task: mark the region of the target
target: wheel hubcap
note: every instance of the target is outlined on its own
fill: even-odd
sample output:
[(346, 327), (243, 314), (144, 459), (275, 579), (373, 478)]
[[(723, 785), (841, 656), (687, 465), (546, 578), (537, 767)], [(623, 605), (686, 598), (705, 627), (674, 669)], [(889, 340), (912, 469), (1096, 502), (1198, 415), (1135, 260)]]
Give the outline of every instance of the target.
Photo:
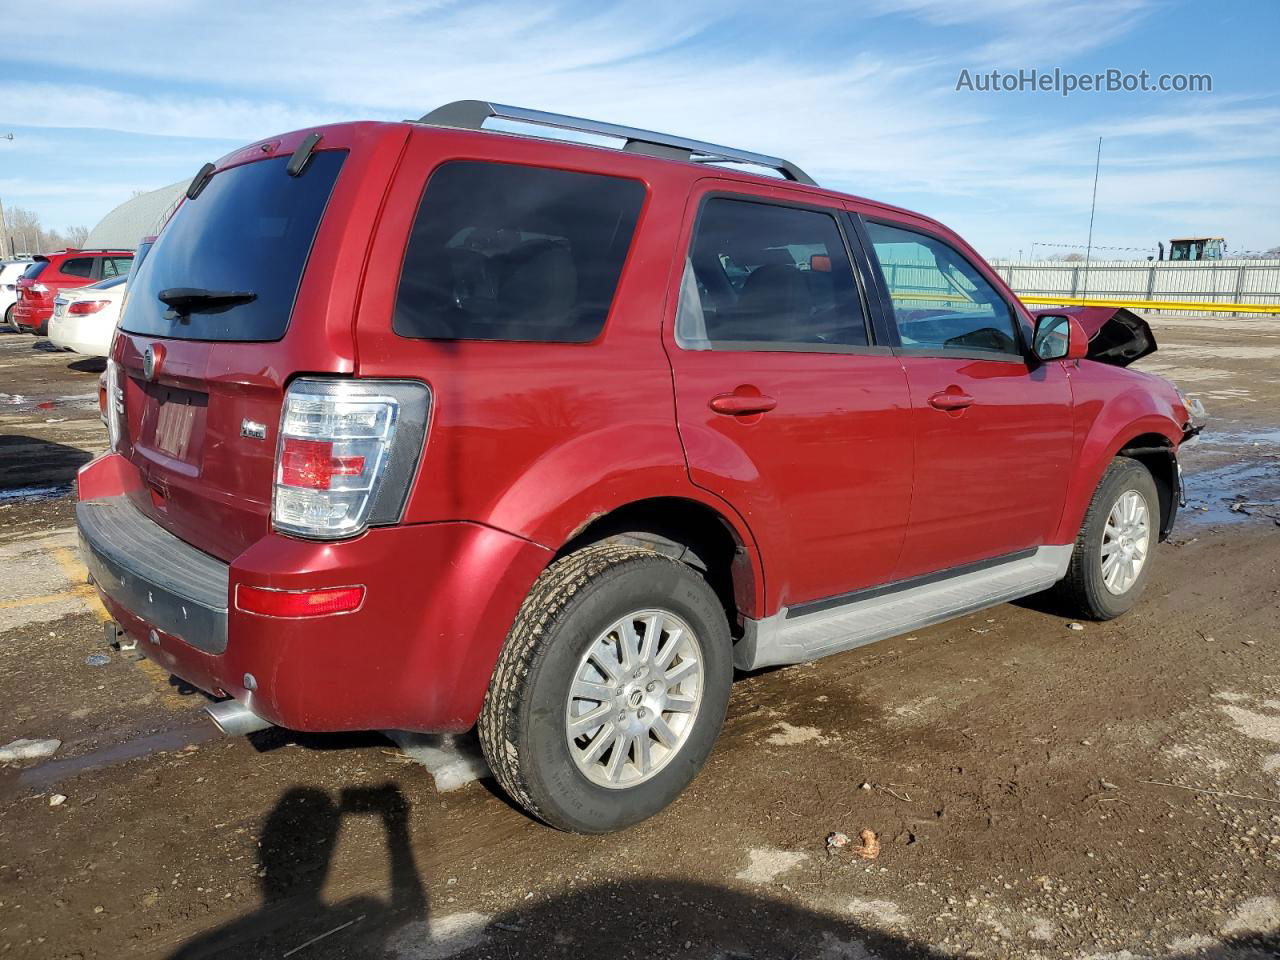
[(653, 777), (679, 752), (693, 730), (703, 691), (703, 660), (699, 641), (685, 621), (667, 611), (646, 609), (623, 616), (596, 637), (579, 662), (565, 707), (566, 734), (570, 752), (579, 770), (594, 783), (609, 788), (630, 788)]
[(1135, 584), (1145, 563), (1150, 545), (1150, 512), (1145, 498), (1136, 490), (1128, 490), (1121, 495), (1111, 509), (1104, 530), (1101, 552), (1103, 581), (1107, 590), (1114, 595), (1124, 594)]

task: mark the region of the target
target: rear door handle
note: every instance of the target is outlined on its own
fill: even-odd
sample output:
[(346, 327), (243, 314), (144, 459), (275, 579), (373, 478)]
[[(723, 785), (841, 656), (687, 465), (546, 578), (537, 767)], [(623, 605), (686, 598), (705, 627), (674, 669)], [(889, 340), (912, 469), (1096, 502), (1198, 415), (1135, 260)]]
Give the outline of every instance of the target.
[(766, 396), (756, 396), (736, 394), (723, 394), (710, 399), (709, 406), (713, 411), (724, 415), (741, 416), (765, 413), (774, 409), (777, 405), (777, 399)]
[(967, 408), (975, 402), (974, 397), (962, 392), (954, 392), (944, 391), (932, 395), (929, 399), (930, 405), (937, 409), (949, 411)]

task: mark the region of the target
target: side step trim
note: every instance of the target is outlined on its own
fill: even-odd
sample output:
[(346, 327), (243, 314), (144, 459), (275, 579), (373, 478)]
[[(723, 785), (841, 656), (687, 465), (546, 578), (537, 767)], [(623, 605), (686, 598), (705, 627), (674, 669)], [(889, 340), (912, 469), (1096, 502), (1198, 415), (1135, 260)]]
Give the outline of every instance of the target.
[(744, 637), (734, 646), (735, 667), (745, 670), (803, 662), (854, 648), (1041, 591), (1053, 585), (1066, 574), (1074, 545), (1040, 547), (1027, 555), (1017, 555), (1004, 562), (974, 570), (969, 565), (945, 579), (926, 578), (927, 582), (886, 593), (876, 590), (870, 596), (855, 594), (846, 602), (807, 613), (803, 604), (794, 616), (785, 608), (762, 620), (746, 620)]

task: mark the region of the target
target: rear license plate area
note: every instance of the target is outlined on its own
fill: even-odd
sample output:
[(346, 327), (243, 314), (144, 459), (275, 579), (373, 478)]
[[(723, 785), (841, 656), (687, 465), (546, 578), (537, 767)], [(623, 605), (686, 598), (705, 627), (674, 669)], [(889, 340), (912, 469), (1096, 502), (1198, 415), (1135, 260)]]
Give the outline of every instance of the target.
[(148, 390), (155, 412), (149, 445), (158, 452), (173, 459), (188, 463), (194, 462), (202, 439), (208, 399), (207, 394), (163, 385), (151, 385)]

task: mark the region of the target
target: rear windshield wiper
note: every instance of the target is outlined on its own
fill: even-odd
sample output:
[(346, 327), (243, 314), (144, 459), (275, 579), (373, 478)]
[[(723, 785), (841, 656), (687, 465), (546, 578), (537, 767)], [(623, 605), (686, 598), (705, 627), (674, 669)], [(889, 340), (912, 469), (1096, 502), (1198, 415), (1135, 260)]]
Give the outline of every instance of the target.
[(250, 302), (256, 299), (257, 293), (245, 291), (225, 291), (183, 287), (163, 289), (157, 294), (157, 298), (181, 316), (196, 311), (212, 311)]

